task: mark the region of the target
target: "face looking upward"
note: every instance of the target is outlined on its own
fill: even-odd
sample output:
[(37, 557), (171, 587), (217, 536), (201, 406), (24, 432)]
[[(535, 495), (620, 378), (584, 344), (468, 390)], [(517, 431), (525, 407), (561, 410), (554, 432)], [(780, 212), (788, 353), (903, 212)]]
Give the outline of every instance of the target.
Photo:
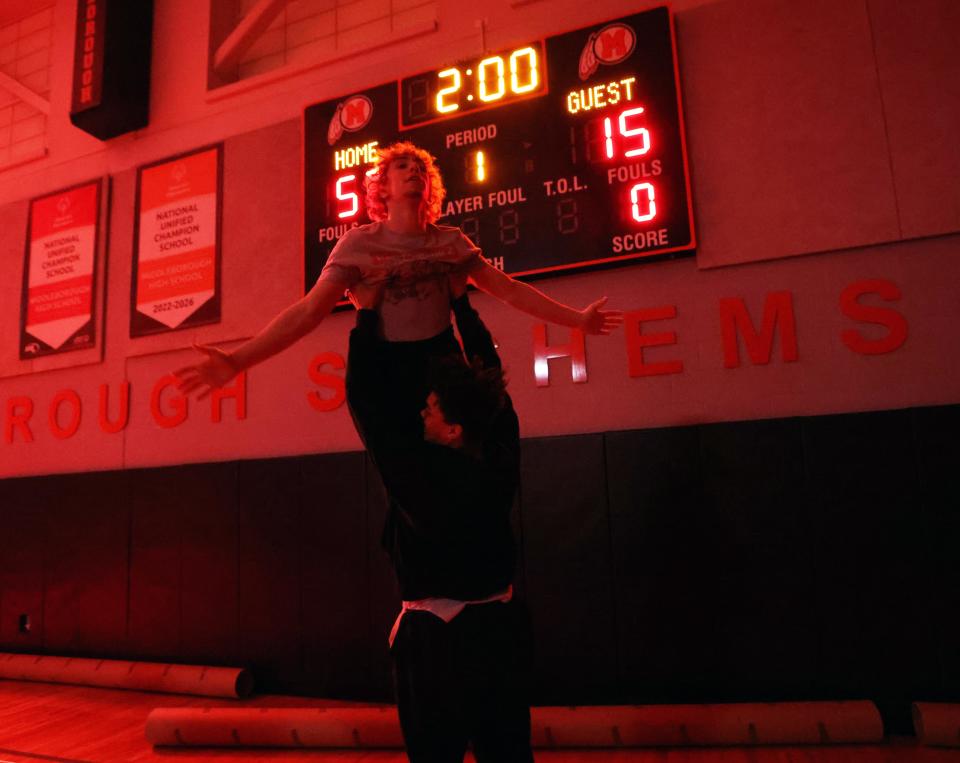
[(384, 200), (389, 204), (401, 199), (424, 204), (428, 199), (429, 189), (427, 183), (426, 170), (422, 162), (411, 156), (401, 156), (395, 159), (391, 160), (387, 168), (385, 182), (381, 184), (384, 191)]

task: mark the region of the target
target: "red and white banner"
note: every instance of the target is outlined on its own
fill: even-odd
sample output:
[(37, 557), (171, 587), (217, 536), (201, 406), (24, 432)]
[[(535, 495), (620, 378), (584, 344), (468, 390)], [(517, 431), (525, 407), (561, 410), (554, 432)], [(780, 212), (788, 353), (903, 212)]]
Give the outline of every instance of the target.
[(31, 204), (21, 319), (20, 358), (25, 359), (76, 349), (93, 347), (95, 343), (93, 307), (101, 184), (99, 180), (32, 200)]
[(131, 335), (136, 336), (219, 320), (218, 272), (219, 261), (220, 146), (217, 146), (140, 169), (138, 195), (137, 246), (134, 270), (134, 310), (131, 315)]

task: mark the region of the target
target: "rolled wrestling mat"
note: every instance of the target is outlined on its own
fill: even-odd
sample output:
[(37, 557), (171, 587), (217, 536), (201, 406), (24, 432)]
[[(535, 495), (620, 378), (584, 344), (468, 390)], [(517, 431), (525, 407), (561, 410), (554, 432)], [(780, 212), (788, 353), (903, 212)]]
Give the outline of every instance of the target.
[(402, 749), (403, 743), (396, 707), (391, 706), (367, 707), (291, 708), (161, 708), (151, 711), (146, 722), (146, 739), (158, 746), (365, 748)]
[[(814, 744), (882, 741), (883, 731), (879, 713), (870, 701), (715, 705), (566, 707), (532, 707), (532, 744), (538, 748), (609, 748), (710, 745)], [(167, 708), (153, 710), (147, 718), (146, 737), (155, 745), (188, 746), (367, 748), (401, 748), (402, 739), (395, 707), (286, 708)]]
[(722, 746), (733, 745), (866, 743), (882, 741), (884, 732), (879, 712), (873, 703), (868, 701), (844, 702), (804, 702), (682, 705), (551, 707), (534, 708), (532, 712), (532, 740), (535, 748), (596, 747)]
[(0, 679), (24, 680), (74, 684), (107, 688), (186, 694), (215, 697), (239, 698), (249, 696), (253, 689), (253, 676), (244, 668), (214, 667), (40, 655), (0, 653)]
[(917, 702), (912, 705), (913, 721), (916, 735), (922, 744), (932, 746), (960, 747), (960, 704)]

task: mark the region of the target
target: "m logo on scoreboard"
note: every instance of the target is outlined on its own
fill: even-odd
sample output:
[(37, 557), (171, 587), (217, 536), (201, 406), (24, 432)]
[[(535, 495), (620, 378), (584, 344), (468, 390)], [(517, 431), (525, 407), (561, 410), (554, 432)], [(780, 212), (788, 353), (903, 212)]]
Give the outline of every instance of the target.
[(623, 61), (633, 53), (636, 45), (636, 35), (631, 27), (622, 23), (613, 23), (590, 35), (581, 54), (579, 64), (579, 75), (582, 81), (588, 79), (597, 69), (600, 63), (607, 65), (614, 65)]
[(338, 142), (344, 131), (353, 132), (359, 131), (369, 123), (373, 114), (373, 103), (366, 95), (354, 95), (338, 105), (329, 125), (327, 137), (329, 145), (333, 145)]

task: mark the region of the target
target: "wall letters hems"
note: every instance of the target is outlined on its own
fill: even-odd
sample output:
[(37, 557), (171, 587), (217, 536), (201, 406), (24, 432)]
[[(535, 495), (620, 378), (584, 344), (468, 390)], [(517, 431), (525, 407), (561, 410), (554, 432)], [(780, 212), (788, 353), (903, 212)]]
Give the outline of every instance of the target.
[[(797, 320), (792, 291), (774, 291), (767, 293), (761, 306), (738, 297), (719, 298), (717, 318), (719, 322), (723, 367), (735, 370), (743, 365), (742, 346), (751, 365), (769, 365), (774, 359), (776, 347), (783, 364), (801, 361), (797, 339)], [(860, 300), (869, 295), (889, 303), (901, 300), (901, 289), (886, 279), (865, 279), (851, 283), (839, 293), (839, 313), (857, 324), (841, 330), (841, 343), (853, 354), (868, 356), (894, 352), (907, 341), (908, 320), (894, 308), (865, 305)], [(643, 357), (646, 349), (676, 346), (681, 339), (667, 322), (677, 318), (678, 306), (670, 304), (626, 311), (623, 331), (629, 376), (635, 378), (684, 373), (682, 360), (661, 357), (655, 363)], [(341, 373), (346, 367), (345, 358), (336, 352), (323, 352), (310, 359), (305, 375), (314, 386), (301, 399), (313, 412), (326, 413), (340, 409), (345, 399), (344, 381)], [(548, 344), (546, 325), (534, 325), (532, 346), (536, 386), (549, 386), (549, 360), (569, 358), (573, 382), (587, 383), (588, 374), (585, 339), (580, 331), (572, 331), (566, 343)], [(84, 415), (84, 401), (74, 389), (60, 389), (42, 409), (46, 414), (45, 435), (67, 441), (93, 418)], [(100, 384), (98, 398), (96, 424), (105, 436), (122, 432), (129, 422), (133, 391), (128, 381)], [(43, 425), (33, 397), (15, 394), (4, 401), (3, 420), (4, 441), (8, 445), (33, 442)], [(172, 375), (157, 379), (147, 397), (151, 417), (160, 428), (177, 428), (189, 418), (192, 403), (177, 392)], [(229, 385), (210, 394), (210, 422), (216, 424), (223, 422), (225, 402), (237, 421), (247, 419), (247, 374), (241, 374)], [(862, 331), (865, 323), (880, 327), (886, 332), (880, 337), (867, 338)]]
[[(741, 339), (752, 365), (770, 364), (776, 344), (783, 362), (796, 362), (800, 360), (793, 297), (791, 291), (775, 291), (767, 294), (762, 305), (749, 305), (740, 297), (722, 298), (717, 302), (724, 367), (732, 370), (741, 366)], [(905, 343), (907, 336), (907, 322), (904, 316), (892, 308), (867, 306), (860, 303), (862, 297), (873, 294), (888, 302), (900, 301), (901, 291), (896, 285), (886, 279), (865, 279), (849, 284), (841, 293), (839, 307), (841, 314), (859, 323), (880, 325), (886, 329), (886, 335), (878, 339), (866, 339), (858, 328), (847, 328), (840, 334), (844, 345), (856, 354), (869, 355), (893, 352)], [(648, 331), (647, 326), (676, 318), (678, 307), (671, 304), (625, 312), (623, 329), (630, 378), (683, 373), (683, 362), (678, 359), (647, 361), (644, 356), (645, 349), (679, 344), (678, 334), (673, 330)], [(538, 387), (549, 386), (549, 359), (570, 358), (572, 379), (576, 384), (588, 381), (587, 364), (583, 336), (574, 329), (569, 344), (547, 345), (545, 325), (534, 326), (533, 339), (535, 379)], [(752, 314), (762, 314), (758, 330)]]

